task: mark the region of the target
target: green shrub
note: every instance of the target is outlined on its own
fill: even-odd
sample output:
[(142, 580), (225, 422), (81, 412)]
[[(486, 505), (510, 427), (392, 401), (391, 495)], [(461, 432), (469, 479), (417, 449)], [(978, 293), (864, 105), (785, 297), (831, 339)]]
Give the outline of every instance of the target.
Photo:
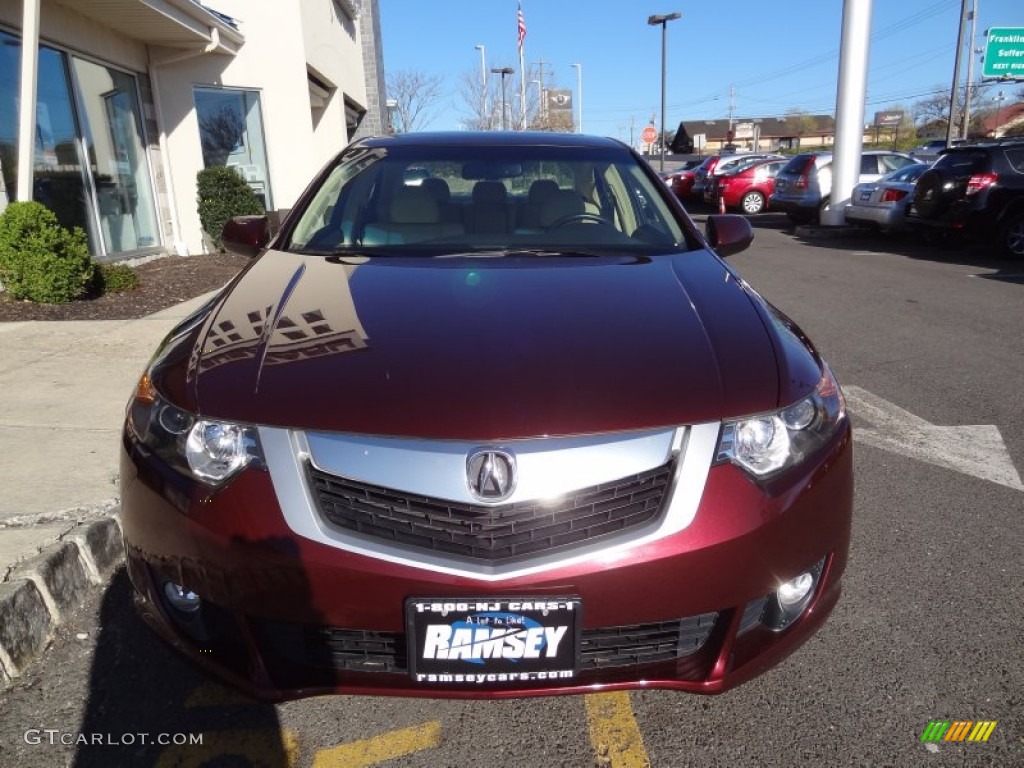
[(218, 249), (222, 249), (220, 235), (225, 223), (234, 216), (264, 214), (264, 209), (258, 198), (242, 177), (232, 168), (215, 166), (199, 171), (197, 175), (198, 211), (202, 227)]
[(139, 279), (135, 270), (125, 264), (103, 264), (100, 268), (98, 273), (99, 293), (119, 293), (133, 290), (139, 286)]
[(0, 281), (11, 297), (45, 303), (64, 303), (80, 297), (90, 288), (95, 276), (96, 270), (89, 253), (86, 235), (79, 227), (69, 231), (60, 226), (55, 215), (41, 203), (29, 202), (11, 202), (0, 216)]

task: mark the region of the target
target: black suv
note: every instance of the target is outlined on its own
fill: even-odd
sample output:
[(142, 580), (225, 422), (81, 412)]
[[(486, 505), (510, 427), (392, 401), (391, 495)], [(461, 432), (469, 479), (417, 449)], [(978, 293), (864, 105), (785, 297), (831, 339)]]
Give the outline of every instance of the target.
[(1017, 138), (966, 144), (944, 150), (934, 166), (921, 176), (917, 182), (907, 221), (909, 226), (920, 231), (938, 233), (947, 236), (971, 235), (989, 240), (1002, 256), (1024, 258), (1024, 139)]

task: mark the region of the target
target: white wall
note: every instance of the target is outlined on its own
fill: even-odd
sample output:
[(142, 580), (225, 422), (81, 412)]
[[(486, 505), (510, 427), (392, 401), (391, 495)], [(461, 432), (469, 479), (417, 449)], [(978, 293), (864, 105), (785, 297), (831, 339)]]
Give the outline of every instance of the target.
[[(181, 62), (156, 67), (173, 183), (182, 235), (190, 253), (203, 251), (196, 201), (195, 174), (204, 166), (193, 96), (194, 86), (216, 86), (259, 90), (271, 188), (275, 209), (290, 208), (321, 166), (346, 144), (342, 90), (365, 96), (362, 60), (357, 41), (332, 14), (336, 14), (332, 0), (279, 0), (273, 4), (253, 3), (249, 0), (216, 0), (216, 9), (238, 20), (245, 42), (236, 56), (209, 53)], [(329, 78), (338, 88), (314, 131), (307, 83), (307, 62)], [(152, 49), (154, 61), (176, 51)]]

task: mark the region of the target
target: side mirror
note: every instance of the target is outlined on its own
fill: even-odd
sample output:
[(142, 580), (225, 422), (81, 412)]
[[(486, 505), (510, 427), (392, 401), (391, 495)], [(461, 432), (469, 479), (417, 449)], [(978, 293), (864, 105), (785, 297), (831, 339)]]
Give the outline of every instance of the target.
[(268, 219), (265, 215), (235, 216), (225, 223), (221, 233), (221, 242), (227, 252), (251, 258), (255, 257), (266, 246), (270, 239)]
[(749, 247), (754, 238), (753, 230), (748, 220), (743, 216), (735, 214), (717, 214), (708, 216), (705, 231), (706, 239), (719, 256), (723, 258), (742, 251)]

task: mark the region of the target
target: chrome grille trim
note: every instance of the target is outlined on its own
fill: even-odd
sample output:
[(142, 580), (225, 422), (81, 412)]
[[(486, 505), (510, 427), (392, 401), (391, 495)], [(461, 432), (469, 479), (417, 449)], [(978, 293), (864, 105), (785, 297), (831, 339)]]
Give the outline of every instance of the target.
[[(601, 568), (629, 559), (631, 549), (675, 534), (685, 529), (695, 517), (713, 459), (721, 423), (712, 422), (675, 429), (581, 438), (508, 441), (500, 444), (521, 456), (532, 456), (539, 467), (571, 466), (578, 461), (585, 464), (591, 450), (619, 458), (617, 464), (635, 472), (651, 469), (674, 457), (676, 467), (666, 509), (655, 520), (626, 532), (557, 552), (511, 559), (497, 564), (467, 560), (450, 554), (427, 552), (377, 540), (371, 541), (335, 528), (321, 518), (306, 479), (305, 464), (312, 459), (309, 442), (304, 432), (272, 427), (259, 427), (260, 439), (275, 492), (287, 525), (295, 534), (330, 547), (408, 567), (491, 582), (521, 577), (587, 562)], [(414, 441), (428, 450), (421, 454), (422, 461), (429, 463), (454, 451), (451, 441)], [(644, 447), (647, 465), (636, 467), (635, 455), (623, 448), (631, 445)], [(650, 441), (655, 434), (662, 445), (658, 451), (651, 450)], [(407, 463), (399, 467), (403, 475), (416, 475)], [(364, 437), (344, 435), (338, 438), (364, 441)], [(413, 442), (393, 439), (403, 449)], [(522, 480), (516, 493), (527, 497)], [(459, 459), (459, 471), (464, 474), (464, 453)], [(561, 451), (545, 451), (557, 444)], [(407, 492), (418, 492), (417, 488), (400, 488)], [(456, 445), (478, 446), (477, 442)], [(520, 464), (521, 475), (527, 470)], [(431, 473), (419, 472), (422, 478)]]
[(585, 488), (550, 501), (526, 501), (490, 506), (463, 503), (399, 492), (326, 473), (307, 463), (308, 481), (320, 515), (337, 528), (373, 540), (380, 540), (477, 561), (493, 563), (565, 549), (639, 527), (653, 520), (663, 509), (674, 470), (674, 460), (653, 469)]

